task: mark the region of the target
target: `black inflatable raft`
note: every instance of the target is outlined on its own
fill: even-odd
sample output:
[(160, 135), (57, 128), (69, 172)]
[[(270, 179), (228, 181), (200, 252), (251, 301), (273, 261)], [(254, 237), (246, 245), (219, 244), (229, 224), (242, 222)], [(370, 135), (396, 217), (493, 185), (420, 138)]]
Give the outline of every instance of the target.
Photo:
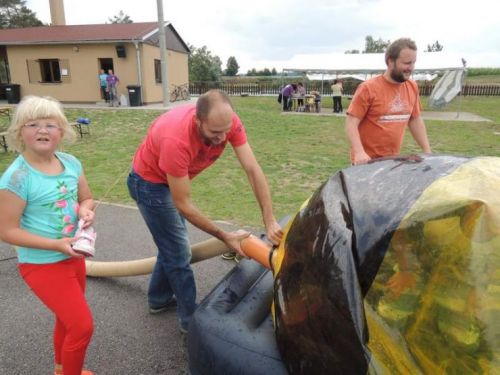
[(271, 271), (266, 269), (254, 261), (242, 259), (225, 277), (204, 300), (200, 305), (191, 320), (188, 336), (188, 351), (190, 371), (192, 375), (211, 374), (230, 374), (253, 375), (271, 374), (276, 375), (287, 374), (286, 368), (281, 359), (276, 342), (270, 311), (273, 297), (273, 276)]

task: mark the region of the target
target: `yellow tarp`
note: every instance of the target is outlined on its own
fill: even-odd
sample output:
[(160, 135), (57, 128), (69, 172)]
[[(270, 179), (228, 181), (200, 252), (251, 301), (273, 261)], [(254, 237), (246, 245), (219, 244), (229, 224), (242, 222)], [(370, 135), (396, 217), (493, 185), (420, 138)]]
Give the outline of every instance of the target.
[(391, 241), (389, 250), (365, 299), (365, 312), (368, 325), (369, 339), (368, 347), (372, 355), (372, 369), (385, 368), (392, 374), (424, 373), (429, 374), (459, 374), (500, 373), (500, 159), (484, 157), (471, 160), (458, 168), (452, 173), (437, 180), (428, 187), (407, 213)]

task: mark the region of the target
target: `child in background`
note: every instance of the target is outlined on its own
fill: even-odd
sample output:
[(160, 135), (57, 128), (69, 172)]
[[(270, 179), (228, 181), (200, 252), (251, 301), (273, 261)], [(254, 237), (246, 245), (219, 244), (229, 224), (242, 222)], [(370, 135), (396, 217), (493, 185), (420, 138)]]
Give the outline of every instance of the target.
[(102, 99), (103, 99), (107, 102), (105, 103), (109, 102), (108, 96), (107, 79), (108, 74), (107, 73), (106, 74), (104, 69), (101, 69), (98, 77), (100, 85), (101, 95)]
[(305, 88), (301, 82), (300, 81), (297, 85), (296, 96), (298, 97), (297, 102), (297, 111), (300, 112), (304, 112), (305, 107), (304, 106), (304, 100), (306, 92)]
[(84, 256), (73, 250), (72, 243), (78, 239), (74, 236), (79, 218), (84, 221), (84, 227), (88, 228), (94, 221), (94, 202), (80, 163), (73, 155), (57, 151), (61, 141), (75, 136), (59, 104), (54, 98), (27, 96), (19, 104), (8, 132), (9, 146), (21, 153), (0, 177), (0, 239), (15, 246), (17, 251), (19, 272), (26, 283), (40, 300), (55, 314), (56, 319), (53, 340), (55, 355), (55, 374), (68, 375), (93, 374), (82, 369), (87, 348), (93, 332), (93, 318), (84, 295), (86, 276)]
[(316, 112), (318, 113), (321, 112), (321, 96), (319, 92), (320, 91), (311, 91), (310, 94), (314, 96), (315, 113)]

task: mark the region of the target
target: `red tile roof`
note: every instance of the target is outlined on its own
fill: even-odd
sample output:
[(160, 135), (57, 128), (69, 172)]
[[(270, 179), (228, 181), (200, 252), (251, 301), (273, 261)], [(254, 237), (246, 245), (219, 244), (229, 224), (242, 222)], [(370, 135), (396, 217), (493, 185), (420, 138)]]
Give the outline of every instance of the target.
[(147, 36), (158, 30), (158, 22), (146, 22), (144, 23), (113, 24), (77, 25), (63, 25), (13, 29), (4, 29), (0, 30), (0, 44), (6, 45), (13, 44), (50, 44), (84, 42), (109, 42), (137, 40), (141, 41)]

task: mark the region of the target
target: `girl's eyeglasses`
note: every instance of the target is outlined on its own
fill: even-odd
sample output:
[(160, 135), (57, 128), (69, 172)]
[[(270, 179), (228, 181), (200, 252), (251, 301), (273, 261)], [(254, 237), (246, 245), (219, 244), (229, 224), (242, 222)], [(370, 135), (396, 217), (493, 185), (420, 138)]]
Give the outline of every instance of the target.
[(37, 123), (27, 123), (29, 124), (25, 124), (24, 127), (25, 128), (31, 131), (38, 131), (42, 129), (42, 128), (46, 129), (49, 133), (54, 132), (61, 129), (58, 125), (52, 124), (48, 124), (44, 126), (41, 125)]

